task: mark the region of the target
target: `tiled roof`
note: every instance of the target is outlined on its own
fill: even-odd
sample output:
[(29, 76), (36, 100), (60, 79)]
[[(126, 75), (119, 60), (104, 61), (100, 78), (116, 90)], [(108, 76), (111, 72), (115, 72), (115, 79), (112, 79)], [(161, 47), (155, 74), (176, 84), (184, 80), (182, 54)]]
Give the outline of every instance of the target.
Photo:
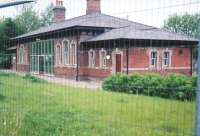
[(88, 40), (86, 40), (90, 42), (95, 41), (109, 40), (114, 39), (141, 39), (158, 40), (167, 40), (184, 41), (198, 41), (197, 39), (175, 33), (167, 31), (167, 30), (156, 28), (149, 28), (145, 29), (139, 28), (141, 29), (135, 28), (135, 26), (130, 25), (130, 26), (113, 29), (96, 37), (92, 38)]
[(49, 26), (40, 28), (40, 29), (28, 33), (14, 38), (12, 39), (18, 39), (22, 38), (36, 35), (44, 33), (68, 28), (78, 26), (92, 27), (113, 28), (113, 29), (93, 38), (86, 41), (85, 42), (99, 41), (104, 40), (118, 39), (122, 38), (127, 39), (145, 39), (166, 40), (173, 40), (194, 41), (198, 41), (197, 39), (191, 38), (187, 36), (182, 35), (167, 31), (168, 30), (161, 29), (130, 21), (116, 17), (100, 13), (92, 13), (94, 14), (90, 14), (81, 16), (63, 21), (64, 22), (55, 23)]
[(150, 28), (150, 26), (148, 26), (134, 22), (125, 20), (126, 19), (122, 19), (115, 17), (111, 16), (100, 13), (92, 13), (94, 14), (90, 14), (77, 17), (63, 21), (64, 22), (55, 23), (51, 25), (46, 27), (42, 27), (37, 30), (24, 34), (14, 38), (15, 39), (31, 36), (44, 33), (58, 30), (72, 27), (77, 26), (95, 27), (115, 28), (123, 27), (124, 26), (128, 26), (131, 24), (137, 28)]

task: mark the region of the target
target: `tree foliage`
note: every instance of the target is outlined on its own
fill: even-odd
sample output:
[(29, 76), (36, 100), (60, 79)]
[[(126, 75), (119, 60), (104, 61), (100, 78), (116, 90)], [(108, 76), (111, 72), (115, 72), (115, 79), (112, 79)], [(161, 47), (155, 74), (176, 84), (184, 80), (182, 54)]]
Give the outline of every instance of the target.
[(40, 26), (40, 19), (38, 13), (34, 10), (32, 6), (24, 6), (22, 9), (21, 14), (18, 15), (18, 17), (17, 15), (15, 19), (17, 24), (25, 31), (23, 32), (28, 32), (38, 29)]
[(10, 18), (4, 18), (6, 19), (2, 19), (0, 22), (0, 36), (1, 34), (0, 39), (0, 51), (3, 51), (11, 46), (9, 42), (10, 42), (10, 38), (13, 37), (14, 37), (22, 33), (24, 33), (24, 30), (16, 23), (14, 19)]
[(44, 10), (45, 11), (41, 13), (41, 26), (48, 26), (52, 24), (53, 20), (53, 3), (52, 3)]
[(46, 26), (51, 24), (52, 22), (53, 14), (52, 10), (53, 8), (53, 4), (50, 4), (41, 14), (41, 16), (35, 11), (32, 5), (27, 6), (27, 5), (22, 7), (19, 14), (14, 18), (4, 18), (0, 20), (0, 52), (4, 51), (11, 46), (12, 46), (10, 43), (10, 38), (12, 38), (25, 33), (36, 30), (42, 26)]
[(183, 15), (178, 15), (176, 14), (169, 17), (168, 20), (166, 20), (164, 24), (164, 28), (165, 28), (171, 31), (178, 33), (187, 35), (193, 37), (197, 37), (198, 35), (198, 26), (200, 19), (200, 15), (196, 14), (195, 15), (191, 15), (187, 13)]

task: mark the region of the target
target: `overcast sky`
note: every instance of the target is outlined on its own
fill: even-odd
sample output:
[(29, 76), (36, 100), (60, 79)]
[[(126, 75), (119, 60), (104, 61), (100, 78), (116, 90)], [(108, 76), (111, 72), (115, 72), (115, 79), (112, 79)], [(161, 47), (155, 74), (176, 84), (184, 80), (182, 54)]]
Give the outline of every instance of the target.
[[(163, 25), (164, 20), (165, 20), (171, 15), (176, 13), (178, 14), (182, 14), (187, 12), (191, 14), (200, 13), (200, 0), (101, 0), (101, 6), (102, 12), (111, 15), (124, 18), (145, 24), (158, 27), (162, 27)], [(86, 8), (86, 0), (64, 0), (64, 5), (66, 8), (66, 19), (70, 18), (85, 14)], [(17, 15), (17, 13), (19, 10), (19, 6), (12, 8), (0, 9), (0, 17), (7, 16), (13, 17)], [(50, 3), (56, 1), (54, 0), (36, 0), (38, 1), (34, 4), (33, 4), (38, 13), (39, 13), (46, 8), (45, 7), (49, 5)], [(15, 1), (13, 0), (0, 0), (0, 3), (12, 1)]]

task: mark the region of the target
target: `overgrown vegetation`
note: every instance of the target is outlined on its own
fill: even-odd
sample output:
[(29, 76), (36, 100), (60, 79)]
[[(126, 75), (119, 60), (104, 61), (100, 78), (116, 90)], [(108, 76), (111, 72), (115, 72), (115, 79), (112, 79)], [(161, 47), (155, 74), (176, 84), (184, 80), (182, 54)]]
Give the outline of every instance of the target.
[(10, 68), (11, 60), (11, 56), (6, 54), (0, 54), (0, 69), (6, 69)]
[(1, 18), (0, 21), (0, 51), (1, 53), (5, 52), (6, 49), (14, 45), (11, 43), (10, 38), (16, 37), (17, 36), (28, 32), (33, 31), (43, 26), (47, 26), (51, 24), (52, 24), (53, 13), (52, 12), (53, 5), (51, 3), (40, 15), (31, 4), (29, 7), (28, 5), (22, 6), (22, 7), (18, 12), (20, 13), (16, 16), (11, 18), (10, 17), (6, 18)]
[(117, 92), (121, 92), (133, 94), (140, 94), (150, 96), (158, 96), (158, 97), (174, 99), (181, 100), (194, 100), (196, 92), (195, 93), (197, 83), (196, 82), (197, 79), (196, 76), (191, 77), (187, 77), (183, 75), (171, 74), (167, 76), (161, 76), (157, 74), (151, 74), (141, 75), (135, 74), (130, 76), (121, 74), (117, 74), (110, 77), (109, 77), (104, 81), (102, 86), (104, 90), (107, 90)]
[(29, 74), (26, 74), (23, 78), (30, 81), (34, 83), (47, 83), (47, 81), (32, 75), (28, 73)]
[(125, 94), (102, 91), (96, 91), (88, 89), (74, 88), (73, 87), (47, 83), (46, 84), (34, 83), (21, 77), (22, 76), (0, 76), (0, 81), (2, 84), (0, 87), (0, 135), (5, 136), (132, 136), (136, 135), (141, 136), (175, 136), (179, 135), (186, 136), (194, 136), (195, 112), (195, 104), (194, 102), (170, 100), (160, 98)]

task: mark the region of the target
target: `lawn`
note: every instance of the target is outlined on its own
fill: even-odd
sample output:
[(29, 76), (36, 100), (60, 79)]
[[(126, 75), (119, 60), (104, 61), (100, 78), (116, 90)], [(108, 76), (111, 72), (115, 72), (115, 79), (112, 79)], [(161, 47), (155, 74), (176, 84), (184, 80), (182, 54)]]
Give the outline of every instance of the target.
[(180, 136), (192, 136), (194, 131), (195, 109), (195, 102), (183, 102), (151, 97), (107, 92), (73, 88), (54, 84), (44, 83), (35, 83), (29, 80), (19, 76), (11, 74), (6, 74), (0, 73), (0, 136)]

